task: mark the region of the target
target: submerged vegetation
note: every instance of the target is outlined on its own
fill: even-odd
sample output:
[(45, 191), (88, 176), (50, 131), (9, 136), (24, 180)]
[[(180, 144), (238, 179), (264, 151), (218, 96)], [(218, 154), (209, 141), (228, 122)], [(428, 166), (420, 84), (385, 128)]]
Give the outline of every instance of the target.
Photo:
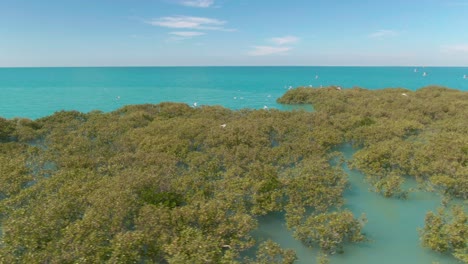
[[(402, 89), (388, 89), (373, 91), (358, 88), (338, 90), (330, 87), (321, 89), (300, 88), (288, 91), (278, 102), (289, 104), (313, 104), (316, 111), (239, 110), (233, 111), (217, 106), (190, 107), (184, 104), (168, 103), (128, 106), (110, 113), (63, 111), (37, 120), (0, 118), (0, 263), (236, 263), (293, 263), (296, 258), (293, 251), (282, 248), (272, 241), (255, 241), (251, 232), (256, 229), (258, 216), (284, 211), (288, 228), (306, 245), (321, 248), (320, 263), (327, 263), (326, 255), (345, 251), (346, 244), (367, 240), (361, 231), (366, 217), (357, 217), (343, 207), (347, 180), (340, 163), (340, 154), (333, 150), (344, 142), (352, 142), (359, 149), (352, 162), (353, 167), (364, 172), (376, 191), (386, 196), (406, 197), (408, 191), (401, 187), (406, 178), (413, 177), (429, 190), (438, 191), (448, 197), (466, 199), (468, 195), (467, 163), (468, 149), (468, 93), (437, 87), (427, 87), (414, 92)], [(423, 245), (438, 251), (453, 253), (457, 258), (467, 261), (466, 216), (461, 208), (454, 210), (452, 219), (444, 213), (428, 213), (425, 227), (421, 232)]]

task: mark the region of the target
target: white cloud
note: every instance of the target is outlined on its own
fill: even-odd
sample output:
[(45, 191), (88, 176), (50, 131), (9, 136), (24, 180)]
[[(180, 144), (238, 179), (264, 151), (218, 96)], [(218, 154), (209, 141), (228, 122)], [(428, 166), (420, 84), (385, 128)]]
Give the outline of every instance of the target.
[(200, 17), (184, 16), (172, 16), (168, 17), (163, 17), (149, 21), (148, 23), (154, 26), (158, 26), (162, 27), (184, 29), (212, 30), (233, 31), (230, 29), (226, 29), (222, 26), (226, 24), (226, 21), (216, 19)]
[(292, 44), (298, 42), (299, 40), (299, 38), (294, 36), (285, 36), (283, 37), (279, 37), (271, 38), (270, 41), (278, 45)]
[(196, 7), (203, 8), (207, 8), (213, 5), (214, 4), (214, 0), (184, 0), (179, 3), (185, 6)]
[(284, 47), (264, 46), (254, 46), (254, 50), (250, 51), (248, 54), (252, 56), (262, 56), (278, 54), (283, 54), (292, 49), (289, 47)]
[(463, 53), (468, 53), (468, 44), (458, 44), (456, 45), (450, 45), (444, 46), (442, 47), (442, 51), (449, 53), (454, 53), (458, 54)]
[(190, 31), (179, 31), (175, 32), (170, 32), (169, 34), (185, 38), (191, 38), (193, 37), (205, 35), (205, 33), (204, 32)]
[(285, 36), (283, 37), (274, 37), (267, 40), (275, 44), (275, 46), (254, 46), (252, 50), (248, 53), (251, 56), (260, 56), (275, 55), (280, 55), (284, 54), (289, 51), (292, 50), (292, 47), (287, 47), (283, 45), (289, 44), (293, 44), (301, 40), (297, 37), (293, 36)]
[(397, 31), (393, 30), (379, 30), (375, 32), (370, 34), (369, 37), (372, 38), (381, 38), (394, 37), (398, 35), (399, 33)]

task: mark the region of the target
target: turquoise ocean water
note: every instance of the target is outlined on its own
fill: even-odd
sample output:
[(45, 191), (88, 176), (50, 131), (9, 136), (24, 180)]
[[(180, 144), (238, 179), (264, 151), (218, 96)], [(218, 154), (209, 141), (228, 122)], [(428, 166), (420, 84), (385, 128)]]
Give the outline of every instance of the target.
[(468, 68), (396, 67), (140, 67), (120, 68), (0, 68), (0, 116), (8, 118), (19, 117), (38, 118), (63, 109), (87, 112), (93, 110), (111, 111), (127, 104), (156, 103), (164, 101), (171, 101), (202, 105), (220, 105), (234, 109), (246, 108), (262, 108), (266, 105), (270, 108), (283, 108), (275, 102), (290, 86), (294, 87), (303, 85), (317, 87), (329, 85), (339, 85), (343, 87), (358, 86), (371, 89), (391, 87), (402, 87), (413, 89), (432, 84), (442, 85), (461, 90), (468, 90), (468, 78), (464, 80), (463, 75), (468, 75)]
[[(232, 109), (251, 108), (257, 109), (266, 106), (270, 108), (288, 109), (274, 102), (290, 87), (303, 86), (338, 85), (345, 87), (358, 86), (371, 89), (394, 87), (404, 87), (412, 90), (432, 84), (468, 91), (468, 78), (463, 78), (468, 72), (468, 68), (404, 67), (147, 67), (141, 68), (0, 68), (0, 116), (8, 118), (18, 117), (37, 118), (48, 115), (60, 110), (77, 110), (85, 112), (93, 110), (111, 111), (128, 104), (155, 103), (170, 101), (201, 105), (221, 105)], [(352, 189), (346, 192), (347, 207), (357, 215), (365, 212), (369, 221), (364, 230), (370, 238), (371, 242), (345, 247), (345, 254), (330, 257), (332, 264), (440, 263), (445, 264), (458, 263), (455, 259), (449, 256), (435, 253), (420, 247), (417, 228), (423, 226), (425, 213), (429, 210), (434, 210), (441, 204), (438, 195), (421, 192), (411, 194), (409, 200), (386, 199), (369, 191), (370, 186), (363, 181), (363, 175), (355, 171), (351, 171), (346, 168)], [(294, 240), (291, 233), (285, 228), (282, 214), (274, 214), (261, 218), (259, 228), (254, 234), (260, 239), (272, 239), (286, 248), (292, 248), (297, 251), (299, 259), (298, 263), (315, 263), (317, 251), (305, 247), (298, 241)], [(353, 151), (348, 145), (340, 149), (349, 159)]]

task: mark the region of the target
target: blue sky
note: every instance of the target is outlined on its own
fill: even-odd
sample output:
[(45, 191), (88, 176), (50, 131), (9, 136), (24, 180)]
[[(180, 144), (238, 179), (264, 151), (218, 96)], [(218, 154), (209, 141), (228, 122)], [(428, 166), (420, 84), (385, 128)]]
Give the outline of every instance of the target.
[(288, 0), (68, 0), (0, 0), (0, 67), (35, 66), (117, 66), (238, 65), (293, 65), (420, 66), (468, 66), (468, 0)]

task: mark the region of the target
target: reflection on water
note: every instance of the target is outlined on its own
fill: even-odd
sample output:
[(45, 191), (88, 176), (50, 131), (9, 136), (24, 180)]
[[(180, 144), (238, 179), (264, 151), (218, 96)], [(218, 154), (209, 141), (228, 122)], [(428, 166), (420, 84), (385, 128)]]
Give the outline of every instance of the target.
[[(372, 264), (377, 263), (381, 264), (392, 263), (430, 263), (437, 262), (446, 264), (459, 263), (452, 256), (435, 253), (421, 247), (419, 238), (418, 229), (424, 226), (424, 218), (427, 211), (436, 209), (440, 205), (441, 199), (437, 194), (423, 192), (415, 192), (410, 194), (408, 200), (388, 199), (369, 191), (370, 185), (364, 182), (362, 174), (347, 168), (345, 163), (344, 169), (349, 175), (350, 190), (345, 193), (346, 205), (357, 217), (365, 212), (368, 221), (363, 230), (371, 241), (364, 243), (344, 246), (345, 253), (331, 256), (331, 264)], [(299, 259), (296, 263), (316, 263), (317, 249), (311, 249), (306, 247), (300, 242), (294, 239), (291, 232), (286, 228), (283, 214), (272, 214), (259, 219), (259, 228), (254, 235), (260, 240), (271, 239), (285, 248), (291, 248), (295, 250)], [(345, 145), (339, 149), (344, 155), (347, 161), (355, 153), (350, 145)]]

